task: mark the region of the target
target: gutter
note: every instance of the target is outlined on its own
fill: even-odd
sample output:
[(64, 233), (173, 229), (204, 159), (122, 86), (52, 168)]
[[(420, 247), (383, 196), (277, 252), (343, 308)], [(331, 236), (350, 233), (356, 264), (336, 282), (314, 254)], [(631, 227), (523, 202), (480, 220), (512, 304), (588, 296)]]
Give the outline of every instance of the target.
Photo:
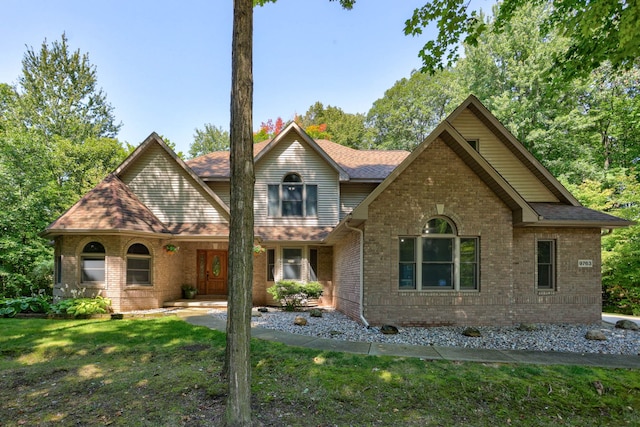
[(364, 273), (364, 263), (363, 259), (364, 251), (364, 240), (363, 231), (358, 228), (351, 227), (348, 222), (352, 217), (350, 213), (344, 223), (346, 228), (350, 230), (355, 231), (359, 234), (360, 239), (359, 258), (360, 265), (359, 272), (359, 314), (360, 319), (367, 328), (371, 327), (368, 322), (364, 316), (364, 285), (363, 281)]

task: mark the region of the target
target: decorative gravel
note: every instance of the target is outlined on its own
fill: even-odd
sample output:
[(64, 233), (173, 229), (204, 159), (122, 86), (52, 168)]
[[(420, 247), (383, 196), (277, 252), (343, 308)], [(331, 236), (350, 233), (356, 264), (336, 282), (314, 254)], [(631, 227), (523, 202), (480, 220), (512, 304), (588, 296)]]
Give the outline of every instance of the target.
[[(395, 335), (386, 335), (381, 333), (378, 327), (366, 327), (350, 319), (340, 312), (322, 309), (322, 317), (311, 317), (308, 311), (300, 312), (287, 312), (269, 307), (267, 314), (254, 312), (252, 319), (252, 326), (304, 335), (347, 341), (389, 343), (398, 344), (510, 350), (525, 350), (611, 354), (640, 355), (640, 332), (618, 329), (603, 323), (587, 325), (563, 324), (536, 324), (533, 331), (519, 330), (517, 326), (503, 327), (476, 327), (482, 333), (482, 337), (468, 337), (461, 334), (466, 327), (398, 327), (399, 333)], [(587, 340), (584, 335), (590, 330), (600, 330), (607, 338), (603, 341)], [(226, 311), (213, 309), (209, 312), (216, 318), (226, 319)], [(301, 316), (307, 319), (307, 326), (298, 326), (293, 323), (296, 316)]]

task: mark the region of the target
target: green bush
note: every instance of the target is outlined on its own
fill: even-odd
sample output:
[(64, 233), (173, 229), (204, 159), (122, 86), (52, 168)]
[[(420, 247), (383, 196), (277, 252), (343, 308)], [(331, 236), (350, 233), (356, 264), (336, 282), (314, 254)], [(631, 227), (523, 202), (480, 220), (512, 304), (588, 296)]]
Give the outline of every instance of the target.
[(0, 299), (0, 317), (13, 317), (19, 313), (48, 313), (50, 310), (50, 298), (44, 295), (37, 295), (37, 296)]
[(603, 284), (603, 311), (608, 312), (630, 315), (640, 316), (640, 287), (632, 285), (621, 285)]
[(323, 291), (322, 285), (317, 282), (309, 282), (305, 283), (291, 280), (280, 280), (273, 286), (267, 289), (267, 292), (288, 311), (294, 311), (307, 304), (308, 299), (313, 298), (317, 298), (321, 296)]
[(110, 310), (111, 300), (100, 296), (93, 298), (76, 298), (64, 299), (51, 306), (52, 312), (56, 314), (67, 314), (76, 317), (81, 317), (90, 316), (96, 314), (107, 314)]

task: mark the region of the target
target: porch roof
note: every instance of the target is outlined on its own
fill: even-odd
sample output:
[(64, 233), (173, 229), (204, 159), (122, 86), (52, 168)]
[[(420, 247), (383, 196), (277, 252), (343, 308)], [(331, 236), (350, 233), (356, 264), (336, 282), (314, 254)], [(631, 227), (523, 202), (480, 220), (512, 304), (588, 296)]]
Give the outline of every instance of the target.
[(595, 226), (605, 228), (625, 227), (633, 224), (633, 222), (601, 212), (597, 211), (581, 206), (575, 206), (558, 203), (538, 203), (530, 203), (530, 205), (540, 216), (538, 225), (542, 226), (555, 224), (567, 226), (573, 225), (576, 226)]

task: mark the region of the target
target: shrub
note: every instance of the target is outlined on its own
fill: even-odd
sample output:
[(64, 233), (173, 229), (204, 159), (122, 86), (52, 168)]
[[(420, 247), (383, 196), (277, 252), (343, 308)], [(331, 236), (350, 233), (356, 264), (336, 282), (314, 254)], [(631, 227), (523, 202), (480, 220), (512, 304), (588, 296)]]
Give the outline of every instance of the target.
[(631, 315), (640, 315), (640, 286), (611, 284), (603, 284), (603, 311)]
[(280, 280), (273, 286), (267, 289), (267, 292), (288, 311), (294, 311), (307, 304), (308, 298), (317, 298), (321, 296), (323, 291), (321, 283), (315, 282), (309, 282), (305, 283), (291, 280)]
[(38, 295), (36, 296), (0, 299), (0, 317), (13, 317), (19, 313), (48, 313), (50, 309), (50, 304), (49, 297), (42, 295)]
[(64, 299), (58, 302), (51, 307), (53, 313), (58, 314), (68, 314), (77, 317), (83, 317), (98, 314), (107, 314), (110, 310), (111, 300), (100, 296), (93, 298), (76, 298)]

